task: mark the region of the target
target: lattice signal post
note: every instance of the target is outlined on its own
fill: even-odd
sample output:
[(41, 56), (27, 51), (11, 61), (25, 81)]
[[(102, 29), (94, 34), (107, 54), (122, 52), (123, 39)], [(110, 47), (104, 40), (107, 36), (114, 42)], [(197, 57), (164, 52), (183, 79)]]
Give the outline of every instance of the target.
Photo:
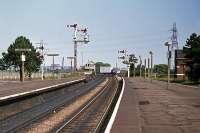
[(118, 54), (122, 54), (122, 56), (119, 56), (118, 59), (122, 59), (123, 60), (122, 63), (127, 65), (128, 71), (128, 77), (130, 77), (130, 65), (127, 53), (129, 51), (125, 50), (120, 50), (119, 49)]
[(44, 63), (45, 65), (44, 61), (45, 59), (44, 48), (45, 50), (44, 45), (45, 43), (43, 41), (42, 39), (39, 43), (35, 43), (41, 45), (39, 47), (35, 47), (40, 50), (42, 57), (42, 62), (41, 67), (42, 65), (41, 70), (41, 78), (43, 81), (44, 77), (44, 66), (45, 68)]
[(72, 25), (67, 25), (68, 28), (73, 28), (74, 30), (73, 43), (74, 41), (74, 71), (77, 71), (77, 47), (78, 43), (82, 43), (86, 44), (91, 41), (89, 41), (89, 36), (87, 32), (87, 28), (80, 28), (79, 29), (78, 24), (74, 24)]

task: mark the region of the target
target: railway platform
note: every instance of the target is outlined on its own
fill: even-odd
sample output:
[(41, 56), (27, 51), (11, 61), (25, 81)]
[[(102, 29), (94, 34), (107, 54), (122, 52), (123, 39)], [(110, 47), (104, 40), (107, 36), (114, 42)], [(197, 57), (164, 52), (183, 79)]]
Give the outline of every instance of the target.
[(83, 77), (69, 77), (71, 78), (67, 78), (56, 80), (41, 80), (25, 81), (23, 83), (19, 81), (0, 81), (0, 100), (2, 100), (2, 99), (22, 94), (36, 91), (38, 89), (40, 90), (49, 88), (54, 86), (63, 84), (69, 82), (81, 79), (83, 79)]
[(181, 85), (171, 84), (167, 90), (165, 82), (155, 81), (151, 82), (143, 79), (135, 78), (125, 78), (125, 85), (121, 101), (119, 107), (112, 125), (110, 129), (110, 133), (200, 133), (200, 88), (196, 87), (189, 87)]

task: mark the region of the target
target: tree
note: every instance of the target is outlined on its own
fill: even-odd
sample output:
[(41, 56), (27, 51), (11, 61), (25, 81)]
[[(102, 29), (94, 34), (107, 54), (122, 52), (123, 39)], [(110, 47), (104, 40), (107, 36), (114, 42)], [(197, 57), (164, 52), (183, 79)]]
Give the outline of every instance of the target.
[(188, 60), (186, 62), (187, 68), (188, 66), (187, 73), (188, 75), (190, 80), (194, 81), (198, 81), (200, 78), (200, 35), (198, 35), (195, 33), (194, 33), (189, 37), (191, 38), (188, 38), (184, 47), (183, 46), (183, 51), (185, 55), (185, 56)]
[(21, 53), (14, 50), (17, 49), (23, 49), (27, 48), (32, 50), (29, 52), (24, 52), (25, 56), (26, 56), (26, 60), (24, 65), (25, 67), (25, 72), (27, 72), (29, 74), (33, 73), (38, 71), (40, 66), (42, 62), (42, 57), (39, 52), (36, 52), (36, 50), (30, 41), (30, 40), (25, 37), (21, 36), (17, 38), (16, 38), (15, 42), (12, 43), (8, 48), (6, 54), (5, 52), (3, 53), (2, 54), (3, 57), (0, 62), (5, 65), (2, 65), (7, 68), (11, 66), (12, 66), (16, 69), (14, 70), (19, 70), (21, 71), (21, 61), (20, 57)]
[(5, 64), (3, 59), (0, 59), (0, 70), (5, 70), (7, 67)]
[(157, 76), (162, 76), (167, 75), (168, 69), (168, 65), (166, 64), (157, 64), (159, 65), (154, 65), (153, 72), (157, 74), (159, 75)]
[(129, 56), (130, 70), (130, 75), (135, 76), (135, 64), (136, 64), (138, 60), (134, 54), (130, 54)]

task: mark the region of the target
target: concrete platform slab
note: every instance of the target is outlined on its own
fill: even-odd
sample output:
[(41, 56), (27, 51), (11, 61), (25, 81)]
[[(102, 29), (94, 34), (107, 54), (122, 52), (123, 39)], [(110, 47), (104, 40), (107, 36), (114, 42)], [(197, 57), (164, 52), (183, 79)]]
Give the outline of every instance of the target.
[(162, 82), (156, 81), (151, 82), (143, 79), (137, 78), (125, 78), (125, 87), (121, 102), (116, 116), (114, 122), (110, 131), (112, 133), (200, 133), (200, 88), (194, 87), (183, 86), (174, 84), (170, 84), (169, 89), (166, 89), (166, 83)]

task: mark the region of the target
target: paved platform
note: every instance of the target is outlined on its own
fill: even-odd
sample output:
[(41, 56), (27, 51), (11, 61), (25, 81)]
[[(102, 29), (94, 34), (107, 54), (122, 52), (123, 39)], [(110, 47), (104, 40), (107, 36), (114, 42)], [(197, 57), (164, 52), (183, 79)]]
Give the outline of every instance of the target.
[(0, 81), (0, 98), (3, 97), (12, 95), (25, 92), (30, 91), (41, 88), (50, 86), (63, 83), (83, 78), (84, 77), (69, 77), (71, 78), (67, 78), (56, 80), (42, 80), (25, 81), (23, 83), (19, 81)]
[(200, 133), (200, 88), (193, 88), (179, 85), (171, 84), (168, 90), (166, 88), (166, 83), (162, 82), (154, 81), (151, 83), (142, 79), (125, 78), (125, 88), (123, 96), (114, 122), (111, 129), (111, 133)]

